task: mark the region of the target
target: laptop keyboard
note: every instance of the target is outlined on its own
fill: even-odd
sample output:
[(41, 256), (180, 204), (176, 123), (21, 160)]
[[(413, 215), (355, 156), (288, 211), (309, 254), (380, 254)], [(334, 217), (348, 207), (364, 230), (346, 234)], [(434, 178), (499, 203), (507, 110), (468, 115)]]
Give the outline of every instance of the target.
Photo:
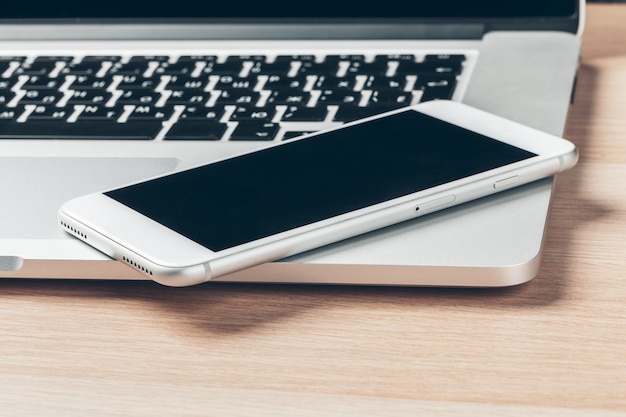
[(284, 140), (321, 129), (428, 100), (451, 98), (463, 69), (464, 55), (381, 55), (367, 58), (362, 55), (329, 55), (323, 58), (311, 55), (285, 56), (182, 56), (173, 60), (168, 56), (88, 56), (77, 58), (68, 56), (0, 57), (0, 139), (95, 139), (193, 141), (263, 141)]

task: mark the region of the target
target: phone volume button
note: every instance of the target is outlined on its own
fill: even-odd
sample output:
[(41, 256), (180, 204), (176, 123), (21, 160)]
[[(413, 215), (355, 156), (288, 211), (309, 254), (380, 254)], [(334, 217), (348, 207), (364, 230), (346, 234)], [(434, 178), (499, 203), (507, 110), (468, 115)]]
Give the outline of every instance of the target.
[(504, 188), (508, 186), (510, 186), (514, 184), (519, 181), (519, 176), (517, 175), (513, 175), (515, 176), (508, 177), (497, 181), (493, 184), (493, 188), (495, 189), (499, 189)]
[(420, 211), (431, 210), (438, 207), (452, 203), (456, 200), (456, 195), (449, 195), (432, 200), (423, 202), (417, 205), (416, 211)]

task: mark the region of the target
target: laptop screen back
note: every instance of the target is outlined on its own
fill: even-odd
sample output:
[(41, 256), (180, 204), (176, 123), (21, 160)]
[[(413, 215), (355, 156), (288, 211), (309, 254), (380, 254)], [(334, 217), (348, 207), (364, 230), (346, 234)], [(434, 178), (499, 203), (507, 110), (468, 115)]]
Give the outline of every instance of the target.
[(57, 19), (74, 21), (112, 19), (147, 19), (154, 20), (189, 19), (197, 20), (210, 19), (324, 19), (331, 18), (376, 20), (380, 19), (399, 18), (407, 20), (433, 18), (545, 18), (569, 17), (576, 14), (578, 0), (484, 0), (478, 1), (456, 0), (438, 0), (420, 1), (388, 0), (378, 3), (381, 7), (365, 6), (361, 0), (338, 1), (334, 0), (315, 0), (315, 7), (303, 7), (301, 3), (293, 0), (275, 0), (267, 1), (247, 0), (243, 3), (239, 1), (216, 1), (178, 0), (174, 2), (163, 2), (148, 0), (110, 0), (106, 2), (94, 2), (82, 0), (33, 0), (18, 2), (5, 2), (0, 13), (0, 19), (22, 20)]

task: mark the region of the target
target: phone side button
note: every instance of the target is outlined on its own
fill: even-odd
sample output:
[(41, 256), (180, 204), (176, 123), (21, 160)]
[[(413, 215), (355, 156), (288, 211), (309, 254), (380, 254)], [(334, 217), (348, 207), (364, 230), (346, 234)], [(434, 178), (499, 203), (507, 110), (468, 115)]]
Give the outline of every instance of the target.
[(510, 186), (514, 184), (519, 180), (519, 177), (520, 176), (517, 175), (496, 181), (493, 185), (494, 190), (495, 189), (499, 189)]
[(430, 210), (450, 203), (454, 202), (456, 198), (455, 195), (450, 195), (421, 203), (416, 206), (416, 211), (420, 211)]

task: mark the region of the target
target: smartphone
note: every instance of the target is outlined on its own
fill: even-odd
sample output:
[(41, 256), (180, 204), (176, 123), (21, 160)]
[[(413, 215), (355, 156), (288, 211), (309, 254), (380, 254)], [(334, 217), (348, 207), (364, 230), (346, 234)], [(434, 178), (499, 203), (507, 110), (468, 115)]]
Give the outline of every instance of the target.
[(353, 122), (338, 128), (309, 135), (197, 167), (69, 201), (60, 208), (58, 217), (62, 228), (96, 248), (144, 273), (157, 282), (172, 286), (185, 286), (201, 283), (225, 274), (292, 255), (400, 222), (555, 174), (575, 165), (578, 157), (576, 147), (568, 141), (455, 102), (433, 101)]

